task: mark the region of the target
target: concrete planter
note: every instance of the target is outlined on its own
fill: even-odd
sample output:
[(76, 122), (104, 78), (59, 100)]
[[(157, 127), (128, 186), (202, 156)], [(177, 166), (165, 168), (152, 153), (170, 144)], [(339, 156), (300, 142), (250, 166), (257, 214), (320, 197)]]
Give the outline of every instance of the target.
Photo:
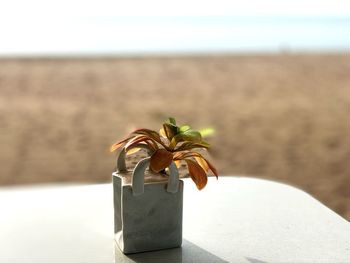
[(119, 156), (117, 164), (117, 172), (113, 173), (114, 207), (114, 230), (116, 243), (122, 252), (126, 254), (178, 247), (182, 244), (183, 183), (179, 178), (178, 172), (174, 163), (169, 166), (169, 175), (156, 174), (146, 170), (149, 165), (150, 158), (146, 158), (142, 160), (137, 164), (132, 172), (126, 170), (125, 161), (125, 153), (122, 152)]

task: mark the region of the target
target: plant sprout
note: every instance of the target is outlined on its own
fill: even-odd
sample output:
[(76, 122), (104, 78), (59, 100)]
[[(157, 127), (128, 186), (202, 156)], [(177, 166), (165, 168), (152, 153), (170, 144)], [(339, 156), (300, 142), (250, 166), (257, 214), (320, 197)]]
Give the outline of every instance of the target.
[(192, 129), (189, 125), (177, 126), (175, 118), (169, 118), (163, 125), (159, 132), (148, 129), (138, 129), (132, 132), (127, 138), (112, 145), (109, 151), (113, 152), (122, 149), (128, 154), (134, 153), (143, 148), (147, 149), (151, 156), (150, 163), (150, 170), (157, 173), (162, 172), (174, 161), (177, 167), (180, 167), (182, 160), (186, 163), (190, 177), (194, 182), (199, 190), (203, 189), (207, 183), (207, 174), (211, 171), (218, 179), (218, 173), (216, 169), (198, 150), (199, 149), (207, 150), (211, 146), (203, 140), (203, 137), (213, 134), (213, 129), (208, 128), (199, 131)]

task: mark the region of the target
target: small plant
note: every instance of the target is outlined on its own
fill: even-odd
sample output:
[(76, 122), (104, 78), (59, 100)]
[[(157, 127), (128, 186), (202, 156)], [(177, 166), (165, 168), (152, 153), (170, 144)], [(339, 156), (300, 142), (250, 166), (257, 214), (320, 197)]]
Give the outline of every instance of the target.
[(128, 155), (136, 152), (142, 148), (146, 148), (151, 157), (150, 160), (150, 170), (157, 173), (162, 172), (174, 161), (178, 168), (183, 160), (186, 162), (189, 174), (199, 190), (203, 189), (207, 183), (207, 175), (210, 170), (218, 178), (218, 173), (216, 169), (198, 150), (202, 149), (207, 150), (210, 146), (207, 142), (203, 141), (203, 137), (212, 133), (212, 129), (205, 129), (197, 131), (187, 125), (177, 126), (175, 118), (169, 118), (167, 122), (163, 123), (163, 127), (158, 132), (148, 129), (138, 129), (132, 132), (129, 137), (112, 145), (110, 151), (124, 150)]

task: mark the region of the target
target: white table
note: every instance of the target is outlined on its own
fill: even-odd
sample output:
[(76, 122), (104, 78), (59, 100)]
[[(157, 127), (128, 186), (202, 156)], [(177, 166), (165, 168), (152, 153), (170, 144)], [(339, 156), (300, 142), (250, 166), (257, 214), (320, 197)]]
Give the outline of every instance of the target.
[(239, 177), (221, 177), (218, 181), (210, 177), (207, 187), (199, 192), (191, 181), (185, 180), (183, 242), (182, 248), (130, 255), (126, 256), (115, 250), (113, 239), (113, 217), (112, 188), (111, 184), (95, 185), (70, 185), (11, 188), (0, 188), (0, 263), (7, 263), (32, 262), (30, 263), (81, 262), (111, 263), (116, 262), (237, 262), (253, 263), (271, 262), (321, 262), (334, 263), (339, 262), (350, 263), (350, 223), (304, 192), (290, 186), (265, 180)]

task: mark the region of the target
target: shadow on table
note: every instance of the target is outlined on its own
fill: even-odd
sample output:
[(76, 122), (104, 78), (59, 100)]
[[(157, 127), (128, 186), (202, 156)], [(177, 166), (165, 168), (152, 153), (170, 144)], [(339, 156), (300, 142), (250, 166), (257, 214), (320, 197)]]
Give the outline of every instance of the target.
[(127, 263), (131, 262), (144, 263), (155, 263), (159, 262), (164, 263), (164, 262), (171, 263), (199, 262), (206, 263), (228, 263), (228, 262), (188, 241), (183, 239), (182, 247), (178, 248), (161, 250), (157, 251), (125, 255), (121, 252), (117, 246), (115, 246), (115, 263)]
[(247, 260), (251, 263), (269, 263), (264, 261), (263, 261), (253, 258), (246, 257)]

